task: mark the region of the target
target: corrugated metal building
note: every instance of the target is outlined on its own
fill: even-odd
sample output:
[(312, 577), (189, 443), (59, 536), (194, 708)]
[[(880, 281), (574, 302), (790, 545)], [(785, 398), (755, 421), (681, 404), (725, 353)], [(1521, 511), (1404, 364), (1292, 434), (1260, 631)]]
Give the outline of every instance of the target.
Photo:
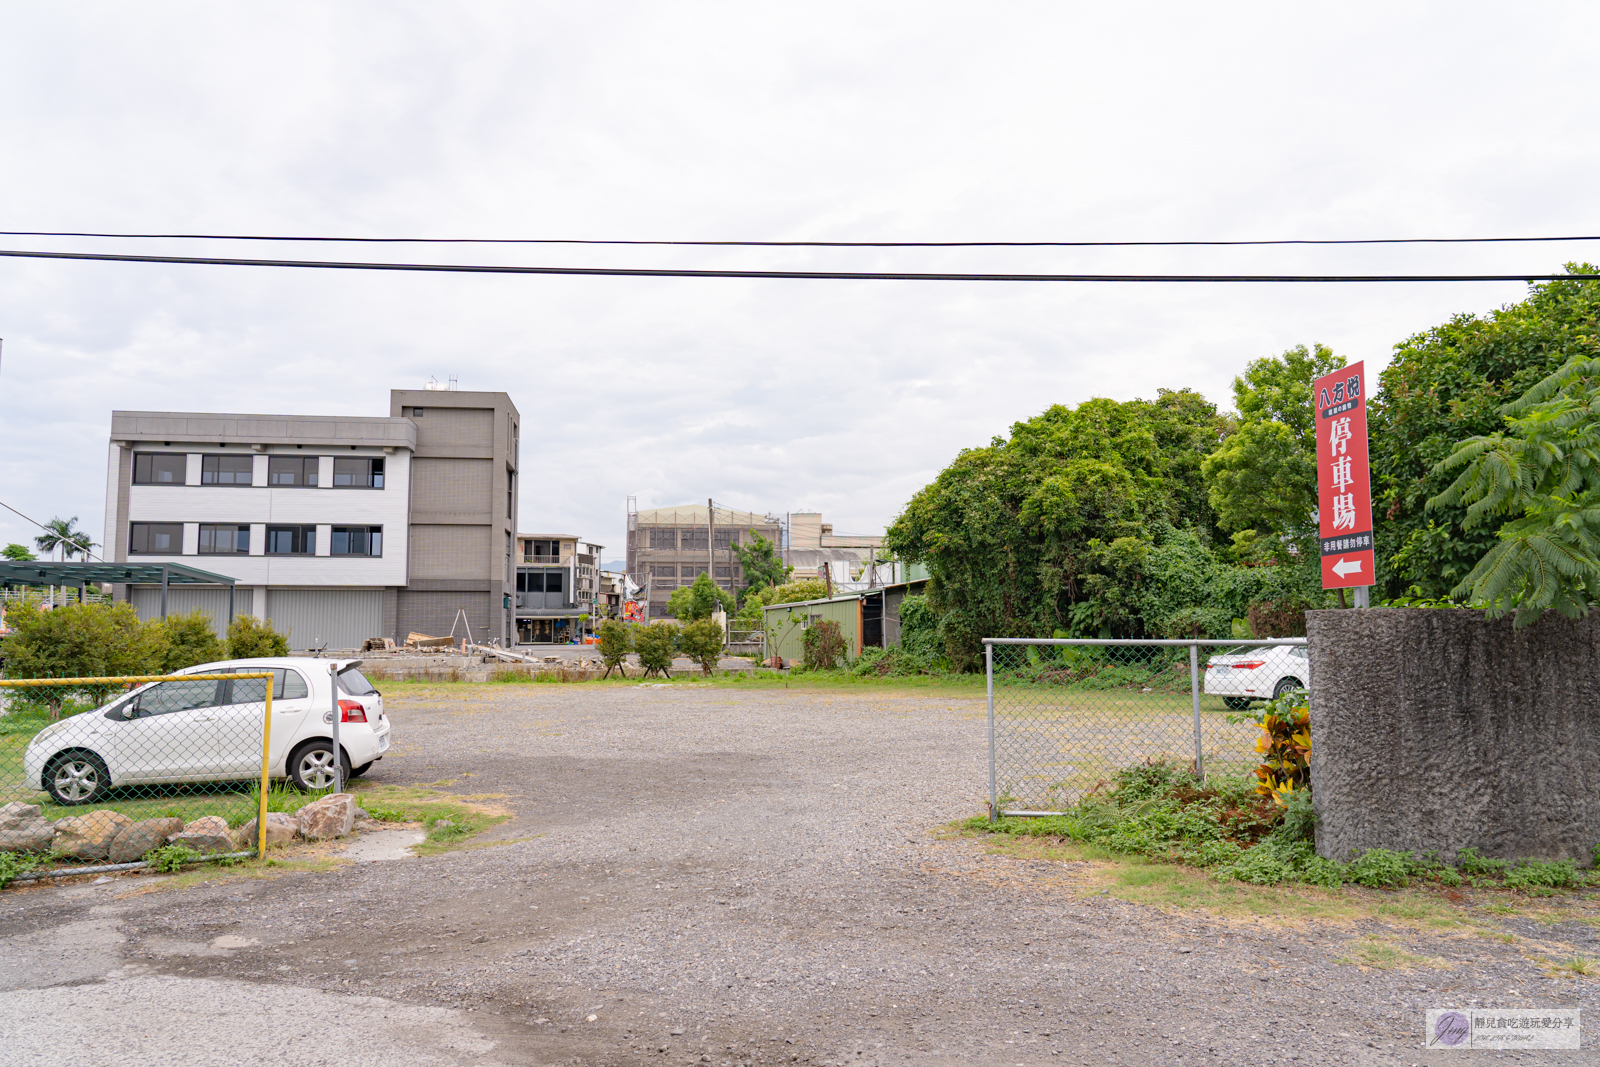
[(845, 641), (847, 662), (854, 662), (865, 648), (898, 646), (900, 642), (900, 607), (906, 596), (923, 594), (927, 584), (925, 573), (910, 580), (873, 589), (844, 593), (829, 599), (770, 605), (763, 609), (767, 657), (780, 656), (786, 664), (804, 660), (803, 637), (805, 631), (820, 621), (836, 622)]

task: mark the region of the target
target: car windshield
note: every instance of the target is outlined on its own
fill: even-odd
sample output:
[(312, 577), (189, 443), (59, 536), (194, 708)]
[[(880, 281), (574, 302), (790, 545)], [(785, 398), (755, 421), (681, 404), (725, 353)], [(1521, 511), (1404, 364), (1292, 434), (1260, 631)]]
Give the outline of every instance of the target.
[(372, 695), (378, 692), (363, 674), (356, 667), (349, 667), (340, 672), (338, 676), (340, 688), (349, 695), (358, 696)]

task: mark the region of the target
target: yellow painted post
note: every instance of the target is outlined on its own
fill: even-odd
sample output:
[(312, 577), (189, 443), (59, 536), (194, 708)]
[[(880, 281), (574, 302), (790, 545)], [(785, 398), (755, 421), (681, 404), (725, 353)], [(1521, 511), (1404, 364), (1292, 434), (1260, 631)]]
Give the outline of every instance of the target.
[(272, 704), (274, 684), (273, 676), (269, 671), (265, 687), (265, 702), (260, 790), (257, 821), (258, 847), (257, 858), (266, 858), (267, 834), (266, 820), (270, 782), (270, 743)]

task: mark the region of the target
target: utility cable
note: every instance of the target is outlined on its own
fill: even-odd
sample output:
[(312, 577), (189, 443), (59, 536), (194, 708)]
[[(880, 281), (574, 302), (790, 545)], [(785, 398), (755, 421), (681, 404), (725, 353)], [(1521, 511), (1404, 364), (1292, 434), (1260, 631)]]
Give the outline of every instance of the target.
[(1392, 245), (1417, 244), (1525, 243), (1600, 241), (1600, 235), (1575, 235), (1510, 237), (1323, 239), (1214, 240), (1008, 241), (910, 241), (648, 240), (548, 238), (437, 238), (301, 236), (234, 234), (58, 232), (46, 231), (0, 231), (0, 236), (73, 237), (122, 239), (223, 240), (243, 241), (418, 244), (516, 244), (541, 245), (747, 247), (896, 248), (1175, 247)]
[(1600, 280), (1600, 274), (1537, 273), (1481, 274), (1296, 275), (1282, 274), (1105, 274), (800, 271), (713, 269), (566, 267), (265, 259), (0, 250), (0, 257), (57, 260), (415, 272), (675, 278), (715, 278), (793, 280), (845, 280), (1043, 282), (1298, 283), (1508, 282), (1513, 281)]
[[(0, 506), (14, 513), (48, 533), (57, 533), (52, 528), (21, 512), (0, 500)], [(106, 562), (103, 558), (94, 554), (87, 545), (67, 539), (63, 539), (63, 544), (71, 546), (74, 551), (80, 552), (85, 555), (86, 559), (91, 558), (98, 559), (102, 562)], [(88, 534), (84, 532), (83, 536), (87, 539)]]

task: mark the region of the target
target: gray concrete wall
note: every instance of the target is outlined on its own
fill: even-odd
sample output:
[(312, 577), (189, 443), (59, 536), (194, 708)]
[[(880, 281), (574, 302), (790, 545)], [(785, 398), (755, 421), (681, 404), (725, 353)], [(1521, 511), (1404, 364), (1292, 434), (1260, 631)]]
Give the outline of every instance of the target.
[(1587, 865), (1600, 838), (1600, 612), (1577, 621), (1551, 615), (1517, 632), (1508, 618), (1489, 623), (1481, 612), (1464, 610), (1372, 609), (1308, 611), (1311, 672), (1312, 781), (1319, 854), (1342, 861), (1367, 848), (1441, 852), (1449, 860), (1464, 846), (1498, 858), (1571, 859)]

